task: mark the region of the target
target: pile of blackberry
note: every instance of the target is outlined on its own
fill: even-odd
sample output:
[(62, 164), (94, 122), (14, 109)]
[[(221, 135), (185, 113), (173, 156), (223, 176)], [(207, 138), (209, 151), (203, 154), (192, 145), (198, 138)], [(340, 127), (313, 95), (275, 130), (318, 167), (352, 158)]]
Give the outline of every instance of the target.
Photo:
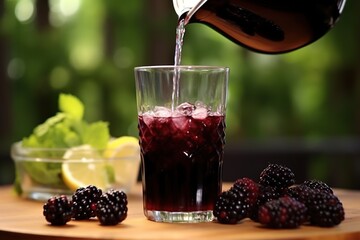
[(219, 223), (228, 224), (235, 224), (243, 219), (248, 218), (265, 226), (271, 228), (296, 228), (304, 224), (322, 227), (331, 227), (339, 224), (344, 220), (345, 214), (342, 203), (327, 184), (318, 180), (307, 180), (300, 184), (295, 185), (295, 175), (290, 168), (282, 165), (274, 164), (269, 164), (266, 168), (261, 171), (258, 182), (249, 178), (239, 178), (230, 188), (219, 195), (214, 205), (213, 214)]
[(43, 214), (48, 222), (54, 225), (64, 225), (72, 219), (79, 220), (86, 220), (92, 218), (97, 217), (101, 225), (115, 225), (126, 219), (127, 215), (127, 196), (123, 191), (111, 190), (105, 193), (100, 189), (92, 185), (88, 185), (90, 186), (78, 188), (71, 197), (71, 199), (63, 195), (59, 197), (54, 196), (45, 203), (43, 207)]

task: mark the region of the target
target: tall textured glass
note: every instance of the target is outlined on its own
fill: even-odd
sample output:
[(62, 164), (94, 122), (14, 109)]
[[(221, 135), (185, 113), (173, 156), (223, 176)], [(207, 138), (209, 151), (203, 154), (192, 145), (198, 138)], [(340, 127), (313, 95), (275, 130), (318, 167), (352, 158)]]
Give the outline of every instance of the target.
[(225, 140), (225, 115), (229, 69), (225, 67), (199, 66), (151, 66), (135, 68), (135, 73), (138, 115), (138, 124), (140, 139), (144, 213), (149, 220), (161, 222), (204, 222), (213, 220), (212, 210), (216, 198), (221, 191), (222, 178), (223, 155)]

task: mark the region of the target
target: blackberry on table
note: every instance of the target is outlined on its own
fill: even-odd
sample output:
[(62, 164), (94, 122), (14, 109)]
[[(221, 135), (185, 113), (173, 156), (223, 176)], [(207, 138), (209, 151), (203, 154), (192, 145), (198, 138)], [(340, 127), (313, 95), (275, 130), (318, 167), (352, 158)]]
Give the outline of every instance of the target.
[(306, 221), (306, 214), (307, 210), (306, 206), (302, 203), (290, 197), (286, 196), (278, 199), (270, 201), (261, 206), (260, 207), (258, 212), (259, 222), (267, 227), (274, 228), (297, 228)]
[(66, 195), (62, 195), (58, 197), (55, 196), (50, 198), (43, 206), (43, 214), (48, 222), (49, 222), (53, 225), (64, 225), (71, 220), (72, 216), (72, 210), (73, 210), (72, 206), (72, 201), (68, 199)]
[(284, 191), (284, 195), (290, 196), (291, 197), (297, 200), (302, 202), (312, 194), (313, 194), (314, 189), (312, 189), (309, 187), (305, 185), (300, 184), (300, 185), (291, 186)]
[(303, 182), (302, 185), (304, 185), (312, 189), (318, 189), (318, 190), (332, 194), (333, 194), (333, 190), (325, 183), (319, 180), (307, 180)]
[(257, 184), (254, 180), (245, 177), (237, 179), (228, 191), (222, 192), (218, 197), (214, 205), (213, 213), (219, 223), (234, 224), (247, 217), (268, 227), (273, 228), (295, 228), (306, 222), (314, 226), (327, 227), (331, 227), (339, 224), (345, 219), (345, 214), (343, 206), (340, 200), (334, 194), (332, 189), (324, 182), (317, 180), (307, 180), (298, 185), (295, 185), (295, 175), (290, 168), (276, 164), (269, 164), (260, 174), (259, 182)]
[(221, 193), (218, 197), (215, 203), (213, 213), (219, 223), (228, 224), (235, 224), (239, 221), (247, 217), (249, 210), (249, 205), (245, 202), (243, 193), (235, 189), (231, 189)]
[(127, 207), (127, 195), (122, 191), (112, 190), (102, 195), (99, 200), (97, 206), (96, 215), (101, 225), (115, 225), (121, 222), (126, 219), (127, 215), (128, 208)]
[(258, 221), (258, 211), (259, 207), (268, 202), (272, 200), (275, 200), (281, 197), (282, 195), (282, 193), (280, 192), (275, 188), (269, 186), (265, 186), (259, 185), (259, 193), (256, 202), (253, 206), (249, 215), (250, 219), (256, 222)]
[(260, 173), (260, 177), (259, 184), (266, 186), (270, 186), (276, 188), (280, 190), (284, 189), (294, 184), (295, 182), (295, 176), (291, 169), (287, 167), (281, 165), (275, 164), (270, 164)]
[(236, 180), (232, 187), (233, 188), (237, 189), (237, 190), (242, 192), (244, 196), (244, 201), (248, 203), (250, 208), (251, 208), (255, 205), (260, 191), (259, 189), (259, 185), (253, 180), (249, 178), (244, 177)]
[(95, 211), (96, 211), (97, 203), (100, 198), (102, 194), (102, 190), (97, 188), (96, 186), (90, 185), (86, 187), (84, 187), (78, 188), (72, 197), (73, 205), (73, 213), (74, 213), (73, 217), (77, 220), (84, 220), (89, 219), (96, 216)]
[(345, 214), (343, 206), (341, 202), (338, 197), (333, 194), (328, 193), (317, 190), (311, 190), (302, 200), (308, 209), (308, 213), (310, 224), (315, 226), (326, 227), (331, 227), (339, 224), (345, 219)]

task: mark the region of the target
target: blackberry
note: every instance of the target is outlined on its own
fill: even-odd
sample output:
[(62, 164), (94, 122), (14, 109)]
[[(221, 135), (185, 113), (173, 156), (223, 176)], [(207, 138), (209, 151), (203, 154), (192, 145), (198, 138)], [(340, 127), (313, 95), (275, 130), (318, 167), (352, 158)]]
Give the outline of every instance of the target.
[(318, 189), (318, 190), (332, 194), (333, 194), (333, 190), (325, 183), (319, 180), (307, 180), (303, 182), (302, 185), (304, 185), (312, 189)]
[(253, 206), (249, 215), (250, 219), (256, 222), (258, 221), (258, 213), (259, 207), (268, 202), (272, 200), (275, 200), (281, 197), (282, 195), (277, 189), (269, 186), (265, 186), (259, 185), (259, 193), (256, 202)]
[(278, 199), (270, 201), (261, 206), (260, 207), (258, 213), (259, 218), (259, 222), (267, 227), (272, 228), (297, 228), (306, 221), (306, 214), (307, 210), (306, 206), (302, 203), (290, 197), (286, 196)]
[(62, 195), (58, 197), (55, 196), (50, 198), (43, 206), (43, 214), (48, 222), (49, 222), (53, 225), (64, 225), (71, 220), (72, 216), (72, 201), (68, 199), (65, 195)]
[(249, 206), (244, 200), (245, 198), (242, 192), (235, 189), (231, 189), (221, 193), (218, 197), (215, 203), (213, 213), (219, 223), (228, 224), (235, 224), (239, 221), (247, 217), (249, 210)]
[(275, 164), (270, 164), (260, 173), (260, 177), (259, 184), (266, 186), (270, 186), (278, 189), (281, 190), (285, 189), (295, 183), (295, 176), (291, 169), (287, 167), (281, 165)]
[(72, 216), (77, 220), (84, 220), (89, 219), (96, 216), (95, 212), (96, 210), (97, 203), (99, 199), (102, 194), (102, 190), (97, 188), (96, 186), (90, 185), (86, 187), (81, 187), (76, 190), (72, 197), (73, 205), (73, 211), (74, 215)]
[(310, 195), (314, 193), (312, 193), (314, 189), (312, 189), (309, 187), (305, 185), (300, 184), (300, 185), (293, 186), (288, 188), (284, 191), (284, 195), (286, 195), (291, 197), (299, 201), (304, 202), (304, 200)]
[(115, 225), (121, 222), (126, 219), (127, 215), (128, 208), (127, 207), (127, 196), (123, 191), (111, 190), (101, 196), (97, 206), (96, 215), (101, 225)]
[(308, 213), (310, 224), (313, 225), (323, 227), (331, 227), (339, 224), (345, 219), (345, 214), (343, 206), (341, 202), (338, 197), (333, 194), (328, 193), (317, 190), (311, 190), (313, 191), (308, 191), (306, 195), (304, 195), (302, 200), (308, 209)]
[(255, 205), (260, 191), (259, 189), (259, 185), (253, 180), (249, 178), (244, 177), (237, 180), (235, 182), (232, 187), (233, 188), (237, 189), (237, 190), (242, 192), (244, 196), (244, 201), (248, 203), (250, 208), (251, 208)]

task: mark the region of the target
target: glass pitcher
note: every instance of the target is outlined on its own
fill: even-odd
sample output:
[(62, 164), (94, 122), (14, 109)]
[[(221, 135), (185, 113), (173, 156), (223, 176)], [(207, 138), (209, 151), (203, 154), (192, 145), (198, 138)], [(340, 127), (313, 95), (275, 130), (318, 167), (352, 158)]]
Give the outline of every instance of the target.
[(317, 40), (332, 28), (338, 20), (345, 4), (345, 0), (173, 0), (173, 4), (176, 12), (179, 17), (179, 21), (183, 19), (185, 25), (189, 23), (204, 23), (236, 43), (253, 51), (271, 54), (289, 52), (307, 45)]

